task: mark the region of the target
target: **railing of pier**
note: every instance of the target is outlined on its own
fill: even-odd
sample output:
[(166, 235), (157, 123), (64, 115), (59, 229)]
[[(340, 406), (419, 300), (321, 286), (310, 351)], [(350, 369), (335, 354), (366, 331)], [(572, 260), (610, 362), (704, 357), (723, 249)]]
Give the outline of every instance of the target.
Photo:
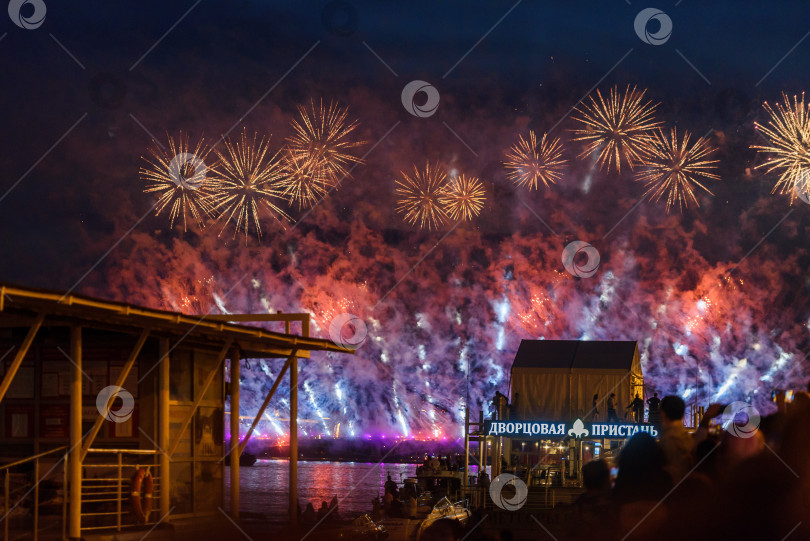
[[(112, 530), (121, 531), (123, 528), (153, 524), (159, 520), (157, 510), (161, 488), (166, 480), (161, 478), (159, 464), (159, 450), (109, 449), (90, 449), (83, 464), (81, 531), (102, 530)], [(144, 486), (137, 496), (132, 495), (133, 478), (141, 467), (151, 476), (153, 484), (152, 501), (153, 505), (152, 512), (140, 522), (132, 510), (131, 497), (143, 498)]]
[[(32, 497), (31, 508), (33, 519), (32, 533), (34, 541), (38, 541), (39, 531), (40, 505), (40, 486), (42, 481), (59, 475), (58, 468), (62, 465), (62, 487), (61, 491), (62, 511), (62, 537), (65, 538), (66, 519), (67, 455), (67, 447), (59, 447), (24, 459), (0, 466), (0, 474), (3, 480), (3, 514), (0, 520), (3, 524), (3, 540), (8, 541), (10, 537), (10, 523), (12, 519), (12, 513), (22, 505), (28, 497)], [(41, 475), (41, 462), (46, 458), (50, 460), (61, 454), (61, 456), (45, 473)], [(33, 471), (28, 470), (33, 462)]]

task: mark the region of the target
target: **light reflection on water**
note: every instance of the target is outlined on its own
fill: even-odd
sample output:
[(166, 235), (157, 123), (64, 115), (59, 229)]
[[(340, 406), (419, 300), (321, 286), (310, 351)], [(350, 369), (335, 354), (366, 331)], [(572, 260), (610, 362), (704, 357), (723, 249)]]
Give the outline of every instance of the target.
[[(383, 485), (389, 475), (399, 484), (407, 477), (415, 475), (417, 464), (388, 464), (344, 462), (298, 461), (298, 492), (302, 510), (311, 502), (317, 511), (323, 501), (329, 502), (336, 495), (339, 501), (339, 512), (342, 517), (353, 517), (371, 511), (371, 499), (383, 494)], [(288, 497), (287, 493), (289, 464), (287, 460), (258, 460), (253, 466), (240, 468), (240, 512), (265, 515), (271, 521), (284, 521), (288, 515)], [(230, 473), (226, 466), (225, 477), (225, 491), (226, 507), (229, 495)]]

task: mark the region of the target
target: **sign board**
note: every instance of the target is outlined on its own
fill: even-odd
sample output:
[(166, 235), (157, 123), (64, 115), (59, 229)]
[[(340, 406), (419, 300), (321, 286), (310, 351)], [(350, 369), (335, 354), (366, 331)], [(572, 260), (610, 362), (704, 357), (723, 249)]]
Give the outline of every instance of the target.
[(40, 421), (39, 428), (41, 438), (66, 439), (69, 437), (69, 426), (70, 410), (68, 405), (40, 405)]
[(584, 422), (578, 418), (572, 423), (540, 421), (513, 420), (503, 421), (484, 421), (484, 434), (488, 436), (505, 437), (524, 439), (546, 439), (574, 437), (579, 438), (627, 439), (639, 432), (645, 432), (656, 438), (659, 434), (658, 429), (654, 425), (643, 423), (624, 423)]

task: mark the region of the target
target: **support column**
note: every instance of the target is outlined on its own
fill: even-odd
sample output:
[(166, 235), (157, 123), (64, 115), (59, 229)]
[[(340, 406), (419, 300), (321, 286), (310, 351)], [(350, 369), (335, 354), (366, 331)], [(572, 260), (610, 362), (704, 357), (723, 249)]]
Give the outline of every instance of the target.
[(484, 428), (484, 421), (483, 408), (479, 413), (479, 426), (480, 436), (478, 440), (479, 448), (478, 459), (479, 457), (479, 474), (481, 471), (485, 471), (486, 463), (485, 448), (486, 450), (486, 436)]
[(70, 349), (72, 361), (71, 366), (70, 403), (70, 454), (68, 463), (69, 469), (69, 529), (68, 534), (70, 539), (81, 539), (81, 482), (82, 462), (81, 458), (82, 444), (82, 329), (77, 326), (70, 329)]
[(230, 421), (231, 438), (230, 453), (230, 508), (231, 516), (235, 521), (239, 520), (240, 475), (239, 452), (240, 430), (240, 410), (239, 405), (240, 383), (240, 353), (238, 347), (233, 347), (231, 355), (231, 365), (230, 375), (231, 379), (230, 390)]
[[(298, 404), (298, 370), (297, 357), (292, 356), (290, 366), (290, 452), (289, 475), (289, 498), (290, 520), (293, 526), (297, 524), (298, 518), (297, 468), (298, 450), (298, 430), (297, 426)], [(290, 322), (287, 321), (285, 327), (286, 334), (290, 334)], [(308, 324), (305, 329), (302, 329), (303, 333), (308, 336)]]
[(465, 496), (468, 484), (469, 472), (469, 468), (470, 440), (469, 436), (470, 428), (469, 403), (469, 397), (467, 397), (467, 401), (465, 404), (465, 439), (464, 446), (465, 450), (464, 457), (464, 473), (462, 481), (462, 486)]
[(170, 458), (166, 451), (170, 446), (170, 408), (169, 404), (170, 396), (169, 382), (170, 378), (169, 340), (164, 338), (159, 341), (159, 371), (158, 378), (159, 384), (158, 401), (158, 439), (161, 448), (160, 461), (160, 515), (167, 523), (169, 519), (168, 515), (170, 508), (170, 488), (171, 484), (170, 465)]

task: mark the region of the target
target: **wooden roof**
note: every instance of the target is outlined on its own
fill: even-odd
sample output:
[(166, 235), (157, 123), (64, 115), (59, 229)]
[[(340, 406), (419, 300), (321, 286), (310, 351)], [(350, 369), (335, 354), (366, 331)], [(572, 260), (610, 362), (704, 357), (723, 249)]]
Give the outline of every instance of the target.
[(222, 315), (218, 314), (190, 315), (57, 291), (23, 287), (0, 283), (0, 327), (29, 327), (39, 314), (46, 314), (43, 326), (79, 326), (126, 333), (138, 334), (144, 329), (150, 329), (152, 336), (166, 337), (192, 347), (217, 350), (229, 339), (241, 349), (243, 357), (287, 357), (295, 350), (299, 350), (298, 357), (309, 357), (309, 351), (328, 351), (344, 353), (355, 353), (352, 349), (339, 346), (328, 340), (270, 331), (257, 326), (242, 324), (227, 320), (245, 321), (252, 319), (260, 319), (278, 321), (300, 321), (307, 318), (305, 314), (290, 314)]
[(637, 341), (609, 341), (547, 340), (522, 340), (511, 368), (551, 369), (584, 370), (600, 369), (615, 370), (632, 370), (634, 361), (637, 356)]

